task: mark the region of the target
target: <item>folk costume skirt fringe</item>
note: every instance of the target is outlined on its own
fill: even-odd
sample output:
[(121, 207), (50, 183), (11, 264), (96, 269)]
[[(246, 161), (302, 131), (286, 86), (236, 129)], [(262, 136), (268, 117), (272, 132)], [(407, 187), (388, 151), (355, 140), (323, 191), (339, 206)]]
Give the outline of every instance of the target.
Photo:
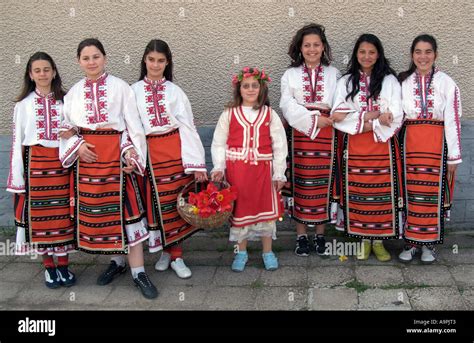
[(403, 236), (406, 241), (417, 244), (438, 244), (443, 242), (445, 217), (451, 206), (453, 192), (455, 180), (447, 180), (447, 148), (444, 135), (444, 125), (443, 121), (425, 120), (406, 120), (400, 134), (402, 145), (402, 153), (404, 165), (404, 182), (406, 190), (406, 221)]
[(310, 225), (317, 225), (336, 221), (338, 202), (337, 184), (338, 180), (337, 165), (337, 135), (331, 126), (320, 130), (317, 137), (313, 140), (295, 129), (290, 128), (289, 141), (289, 152), (287, 176), (288, 181), (283, 192), (288, 198), (288, 215), (299, 223)]
[(138, 183), (134, 174), (125, 174), (122, 170), (121, 152), (120, 148), (121, 132), (109, 129), (89, 130), (81, 129), (81, 134), (86, 142), (94, 145), (93, 151), (98, 155), (98, 161), (91, 163), (77, 161), (74, 166), (75, 180), (75, 192), (76, 206), (75, 210), (76, 224), (76, 237), (78, 249), (89, 253), (108, 254), (114, 254), (127, 253), (128, 245), (133, 246), (149, 238), (146, 228), (142, 222), (144, 215), (144, 209), (140, 195)]
[[(181, 151), (181, 141), (178, 129), (171, 132), (159, 135), (147, 135), (148, 155), (146, 174), (144, 180), (144, 192), (146, 199), (147, 219), (149, 232), (161, 233), (162, 245), (165, 248), (178, 244), (196, 232), (200, 230), (192, 226), (182, 219), (177, 210), (177, 196), (181, 192), (185, 185), (192, 181), (194, 178), (193, 174), (186, 174), (184, 170)], [(155, 244), (160, 245), (159, 240)]]
[(26, 189), (26, 193), (15, 193), (14, 198), (15, 221), (17, 226), (16, 247), (16, 254), (26, 254), (35, 253), (61, 256), (75, 250), (74, 237), (74, 223), (71, 216), (70, 198), (71, 194), (71, 174), (69, 169), (63, 168), (59, 158), (59, 149), (37, 145), (24, 147), (24, 158)]
[(398, 238), (402, 222), (403, 200), (403, 190), (401, 182), (401, 160), (396, 136), (385, 143), (375, 143), (373, 137), (373, 131), (355, 135), (344, 135), (343, 144), (342, 173), (342, 189), (343, 193), (341, 197), (343, 209), (345, 231), (348, 236), (369, 239), (383, 239)]

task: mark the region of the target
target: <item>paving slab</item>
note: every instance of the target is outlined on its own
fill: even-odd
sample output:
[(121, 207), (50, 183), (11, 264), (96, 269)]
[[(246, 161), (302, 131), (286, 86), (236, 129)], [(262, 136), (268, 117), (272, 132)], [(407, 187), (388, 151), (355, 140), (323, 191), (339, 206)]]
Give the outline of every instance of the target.
[(206, 298), (205, 303), (211, 310), (255, 310), (257, 305), (255, 305), (258, 289), (258, 287), (231, 287), (229, 286), (219, 287), (211, 286)]
[(474, 267), (473, 263), (468, 265), (462, 265), (452, 266), (450, 269), (451, 273), (453, 276), (458, 286), (463, 287), (470, 287), (474, 286)]
[(438, 258), (441, 263), (449, 265), (468, 264), (473, 263), (474, 259), (474, 248), (462, 248), (454, 249), (442, 248), (436, 250), (436, 254)]
[(261, 279), (265, 286), (290, 286), (299, 287), (307, 285), (307, 270), (302, 267), (281, 267), (274, 271), (263, 271), (261, 275)]
[(355, 271), (356, 279), (360, 282), (366, 285), (375, 287), (386, 286), (398, 285), (403, 283), (403, 278), (402, 274), (401, 269), (395, 266), (388, 265), (384, 266), (356, 266)]
[[(186, 279), (182, 279), (178, 277), (174, 271), (170, 267), (170, 271), (169, 276), (165, 280), (166, 285), (177, 285), (181, 286), (185, 285), (194, 286), (208, 286), (213, 282), (214, 276), (218, 267), (214, 266), (194, 266), (191, 268), (192, 274), (191, 278)], [(161, 274), (160, 272), (156, 274)]]
[(0, 303), (4, 304), (15, 298), (22, 289), (26, 287), (25, 283), (17, 283), (0, 281)]
[(461, 291), (462, 298), (463, 298), (467, 308), (467, 310), (474, 310), (474, 287), (468, 287), (470, 288), (466, 288)]
[(266, 288), (259, 289), (256, 300), (256, 310), (307, 310), (307, 301), (308, 293), (306, 288), (298, 287), (300, 288), (284, 287), (264, 287)]
[(418, 265), (402, 266), (402, 273), (404, 277), (406, 283), (411, 285), (444, 286), (451, 286), (456, 284), (447, 266), (441, 265), (432, 264), (430, 265)]
[(7, 264), (1, 271), (1, 277), (2, 281), (11, 282), (27, 282), (32, 279), (41, 272), (44, 272), (43, 266), (39, 263), (17, 263), (13, 262)]
[(310, 309), (315, 310), (356, 310), (358, 306), (358, 300), (357, 293), (354, 289), (343, 287), (339, 287), (335, 288), (310, 288), (308, 291), (308, 305)]
[(407, 292), (403, 289), (369, 289), (365, 291), (358, 294), (359, 302), (358, 310), (387, 310), (391, 311), (396, 310), (411, 310), (411, 306)]
[(342, 285), (350, 280), (354, 279), (355, 275), (354, 271), (352, 267), (340, 266), (342, 267), (324, 266), (326, 267), (320, 266), (322, 267), (312, 267), (308, 269), (308, 282), (310, 287), (316, 287), (321, 288), (326, 287), (330, 287), (338, 285)]
[(235, 272), (230, 269), (230, 267), (218, 267), (213, 282), (214, 285), (219, 286), (250, 286), (256, 283), (262, 273), (262, 270), (263, 269), (249, 266), (245, 268), (243, 272)]
[(168, 285), (159, 290), (160, 294), (157, 299), (155, 299), (151, 308), (154, 309), (158, 309), (187, 310), (185, 309), (194, 310), (205, 310), (209, 308), (204, 302), (209, 291), (209, 287), (205, 286), (184, 286)]
[(434, 310), (438, 311), (451, 310), (465, 310), (467, 307), (459, 291), (456, 287), (424, 287), (422, 288), (408, 289), (407, 291), (413, 310)]

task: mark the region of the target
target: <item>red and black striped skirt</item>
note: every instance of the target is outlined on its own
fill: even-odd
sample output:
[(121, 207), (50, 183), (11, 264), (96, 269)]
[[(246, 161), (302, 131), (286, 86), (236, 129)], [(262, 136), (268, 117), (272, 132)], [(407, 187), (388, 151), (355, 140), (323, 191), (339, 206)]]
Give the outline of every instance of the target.
[(164, 248), (177, 244), (189, 237), (199, 230), (186, 222), (181, 217), (177, 211), (177, 197), (187, 183), (191, 182), (194, 178), (193, 174), (186, 174), (184, 170), (181, 152), (181, 141), (178, 129), (168, 133), (159, 135), (147, 135), (148, 154), (147, 165), (144, 181), (144, 189), (148, 226), (148, 230), (160, 230), (162, 234)]
[(97, 161), (92, 163), (77, 161), (74, 166), (75, 178), (75, 188), (77, 231), (76, 236), (78, 249), (89, 253), (110, 254), (126, 253), (128, 244), (134, 244), (126, 234), (125, 226), (141, 221), (144, 215), (144, 210), (139, 191), (139, 187), (134, 174), (125, 174), (122, 170), (123, 165), (121, 159), (121, 132), (109, 129), (89, 130), (81, 129), (81, 134), (86, 142), (95, 145), (92, 149), (98, 156)]
[(418, 244), (432, 244), (443, 243), (445, 212), (450, 209), (455, 179), (447, 181), (447, 150), (444, 133), (444, 122), (431, 120), (406, 120), (401, 133), (402, 150), (404, 165), (404, 182), (406, 190), (406, 222), (403, 235), (406, 241)]
[(362, 134), (352, 135), (345, 134), (343, 139), (342, 164), (342, 189), (341, 202), (344, 214), (344, 229), (349, 236), (370, 239), (382, 239), (397, 238), (399, 234), (403, 207), (403, 191), (401, 183), (401, 160), (397, 138), (393, 137), (387, 143), (378, 143), (374, 141), (373, 132), (367, 132)]

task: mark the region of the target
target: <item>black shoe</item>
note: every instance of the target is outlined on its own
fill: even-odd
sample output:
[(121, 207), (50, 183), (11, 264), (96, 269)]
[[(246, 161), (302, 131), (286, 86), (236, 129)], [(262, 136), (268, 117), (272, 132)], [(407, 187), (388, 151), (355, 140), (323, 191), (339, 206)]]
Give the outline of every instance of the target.
[(148, 276), (145, 272), (139, 272), (136, 279), (135, 277), (133, 280), (135, 284), (141, 291), (144, 297), (148, 299), (152, 299), (157, 297), (158, 296), (158, 292), (156, 288), (151, 281)]
[(126, 265), (122, 266), (118, 266), (116, 262), (111, 260), (110, 264), (106, 270), (98, 277), (97, 282), (98, 285), (105, 285), (109, 284), (113, 280), (116, 275), (124, 274), (127, 268)]
[(55, 267), (46, 267), (45, 274), (45, 284), (48, 288), (52, 289), (56, 289), (60, 287), (61, 286), (60, 282), (60, 278)]
[(314, 249), (318, 255), (323, 256), (327, 255), (327, 250), (325, 238), (323, 235), (316, 235), (313, 240)]
[(58, 266), (57, 268), (57, 272), (60, 279), (60, 283), (62, 286), (69, 287), (75, 284), (76, 280), (75, 274), (70, 271), (69, 272), (68, 266)]
[(297, 238), (296, 246), (295, 250), (295, 254), (299, 256), (309, 256), (310, 252), (310, 248), (308, 239), (306, 235), (304, 235)]

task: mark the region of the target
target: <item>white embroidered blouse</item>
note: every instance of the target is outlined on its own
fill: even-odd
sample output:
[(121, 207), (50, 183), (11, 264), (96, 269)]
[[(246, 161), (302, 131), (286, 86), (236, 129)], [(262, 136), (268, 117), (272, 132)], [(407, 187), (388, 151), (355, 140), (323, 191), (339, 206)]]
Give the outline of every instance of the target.
[[(144, 130), (140, 120), (133, 90), (125, 81), (106, 73), (94, 81), (84, 78), (73, 86), (64, 98), (64, 118), (60, 130), (75, 129), (77, 133), (80, 127), (92, 130), (101, 129), (112, 129), (122, 132), (121, 147), (122, 158), (126, 151), (133, 147), (138, 155), (131, 157), (142, 175), (146, 165), (146, 142)], [(60, 158), (65, 168), (71, 166), (78, 157), (77, 151), (84, 140), (79, 133), (68, 139), (60, 139)]]
[(388, 75), (383, 79), (381, 92), (375, 101), (368, 98), (370, 77), (361, 71), (359, 84), (360, 90), (352, 100), (350, 97), (346, 100), (346, 96), (351, 92), (352, 84), (346, 85), (349, 75), (343, 76), (338, 82), (333, 107), (331, 113), (338, 112), (342, 112), (347, 113), (346, 118), (340, 122), (334, 123), (334, 127), (343, 132), (353, 135), (362, 133), (364, 126), (364, 117), (366, 112), (370, 111), (391, 112), (393, 116), (393, 121), (389, 127), (381, 125), (379, 119), (372, 120), (373, 135), (375, 142), (387, 142), (401, 127), (403, 120), (403, 113), (401, 103), (401, 87), (396, 77), (392, 75)]
[(165, 79), (158, 81), (152, 81), (145, 77), (145, 79), (137, 82), (131, 86), (135, 94), (137, 104), (141, 119), (146, 135), (153, 134), (163, 134), (178, 129), (181, 142), (181, 149), (183, 164), (186, 173), (190, 173), (196, 171), (201, 171), (206, 172), (205, 153), (203, 145), (195, 126), (191, 106), (187, 96), (181, 88), (175, 84)]
[(339, 70), (331, 66), (321, 66), (313, 70), (309, 69), (304, 64), (299, 67), (289, 68), (283, 75), (281, 81), (281, 95), (280, 106), (284, 117), (289, 125), (312, 139), (316, 137), (320, 130), (317, 126), (319, 111), (310, 107), (320, 107), (330, 109), (332, 108), (334, 95), (338, 78), (340, 78), (340, 74)]
[(38, 91), (34, 91), (21, 101), (17, 103), (14, 108), (13, 123), (13, 139), (10, 164), (10, 170), (7, 182), (7, 191), (15, 193), (20, 193), (25, 192), (24, 165), (22, 146), (26, 146), (41, 145), (45, 147), (56, 148), (59, 146), (58, 134), (63, 110), (63, 106), (62, 101), (54, 99), (54, 92), (43, 97)]
[[(432, 74), (421, 76), (416, 72), (409, 76), (402, 84), (402, 104), (406, 119), (423, 119), (444, 121), (444, 128), (448, 149), (448, 164), (457, 164), (462, 162), (461, 155), (461, 124), (460, 119), (462, 115), (462, 109), (459, 89), (453, 79), (443, 72), (435, 69), (433, 79), (430, 81)], [(425, 107), (422, 104), (422, 97), (427, 100)]]

